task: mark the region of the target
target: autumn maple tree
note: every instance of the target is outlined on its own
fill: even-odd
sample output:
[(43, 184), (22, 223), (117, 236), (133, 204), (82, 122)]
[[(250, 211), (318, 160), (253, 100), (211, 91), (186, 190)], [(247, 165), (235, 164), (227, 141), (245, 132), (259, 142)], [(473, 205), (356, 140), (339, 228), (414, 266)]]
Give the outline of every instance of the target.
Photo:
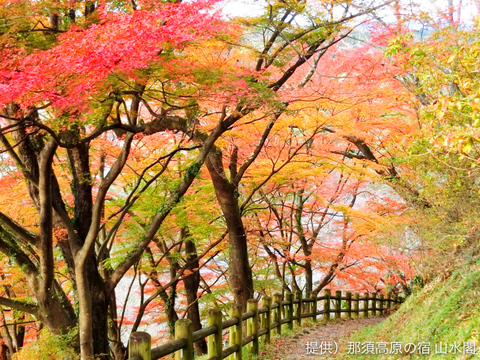
[[(94, 355), (109, 358), (108, 332), (117, 341), (112, 342), (114, 355), (119, 359), (124, 353), (115, 328), (116, 310), (112, 303), (115, 287), (126, 272), (140, 258), (164, 219), (191, 184), (214, 141), (239, 115), (215, 114), (211, 106), (195, 118), (176, 116), (174, 112), (191, 108), (188, 98), (216, 98), (203, 66), (196, 67), (189, 56), (181, 54), (187, 47), (216, 36), (227, 36), (226, 24), (213, 12), (208, 12), (209, 3), (180, 4), (142, 4), (146, 10), (124, 8), (126, 12), (111, 11), (105, 6), (87, 6), (79, 17), (77, 8), (51, 8), (48, 19), (42, 18), (43, 8), (33, 8), (28, 16), (12, 24), (2, 36), (4, 65), (2, 72), (3, 127), (1, 140), (11, 166), (15, 166), (25, 181), (31, 203), (38, 215), (38, 225), (24, 228), (14, 214), (2, 213), (1, 251), (19, 266), (27, 280), (32, 301), (23, 301), (1, 297), (1, 304), (31, 313), (55, 335), (79, 325), (81, 359), (91, 359)], [(138, 113), (141, 105), (158, 113), (155, 117), (155, 131), (165, 131), (171, 121), (197, 121), (204, 114), (214, 122), (206, 134), (204, 144), (176, 188), (149, 221), (142, 239), (121, 264), (110, 272), (102, 266), (103, 260), (107, 258), (112, 232), (102, 238), (105, 199), (129, 159), (135, 134), (145, 132), (148, 127)], [(97, 140), (113, 129), (123, 138), (115, 143), (118, 150), (116, 159), (104, 159), (98, 173), (93, 173), (91, 156)], [(64, 289), (55, 274), (58, 259), (54, 252), (56, 246), (60, 247), (73, 288), (76, 305), (68, 297), (72, 292)], [(69, 178), (71, 191), (58, 176), (57, 162), (69, 162), (69, 172), (60, 174)], [(22, 10), (27, 3), (6, 3), (4, 17)], [(217, 94), (232, 101), (236, 94), (225, 89)], [(164, 106), (159, 107), (158, 95), (164, 98)], [(141, 99), (148, 92), (150, 100)], [(132, 204), (127, 197), (126, 208)]]

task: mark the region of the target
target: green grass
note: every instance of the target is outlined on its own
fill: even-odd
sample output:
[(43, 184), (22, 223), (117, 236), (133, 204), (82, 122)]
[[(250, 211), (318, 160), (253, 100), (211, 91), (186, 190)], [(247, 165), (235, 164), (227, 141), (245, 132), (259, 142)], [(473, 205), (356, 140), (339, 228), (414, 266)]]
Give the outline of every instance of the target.
[[(402, 343), (403, 354), (374, 355), (368, 354), (346, 354), (348, 349), (343, 349), (344, 353), (338, 355), (337, 359), (398, 359), (402, 358), (415, 359), (475, 359), (480, 358), (480, 266), (476, 265), (470, 268), (457, 271), (453, 273), (446, 279), (438, 278), (427, 285), (421, 290), (411, 295), (398, 311), (393, 314), (383, 322), (375, 326), (367, 328), (347, 341), (358, 342), (362, 345), (367, 342), (374, 343), (374, 347), (378, 347), (377, 343), (386, 342), (389, 350), (392, 342)], [(418, 350), (410, 354), (405, 351), (405, 344), (410, 343), (417, 344), (423, 342), (430, 345), (430, 354), (419, 354)], [(463, 342), (475, 343), (476, 355), (463, 354)], [(440, 342), (443, 346), (447, 345), (447, 354), (436, 353), (435, 344), (440, 347)], [(460, 352), (455, 352), (449, 347), (460, 343)]]

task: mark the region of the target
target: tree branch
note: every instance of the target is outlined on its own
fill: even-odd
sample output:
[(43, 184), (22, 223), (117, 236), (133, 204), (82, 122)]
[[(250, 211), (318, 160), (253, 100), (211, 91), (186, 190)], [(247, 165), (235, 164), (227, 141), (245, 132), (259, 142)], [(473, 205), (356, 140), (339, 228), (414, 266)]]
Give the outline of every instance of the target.
[(83, 246), (79, 249), (75, 255), (76, 265), (82, 268), (84, 264), (88, 254), (97, 238), (100, 227), (104, 201), (107, 193), (113, 183), (121, 172), (127, 160), (134, 134), (128, 133), (125, 139), (123, 148), (117, 159), (110, 169), (107, 175), (103, 180), (99, 187), (94, 205), (92, 211), (92, 221)]
[(213, 147), (215, 142), (228, 128), (230, 122), (242, 116), (239, 115), (230, 115), (225, 119), (222, 117), (215, 128), (206, 139), (201, 148), (199, 154), (193, 163), (187, 170), (183, 179), (166, 203), (161, 206), (151, 221), (146, 232), (134, 251), (130, 253), (126, 260), (121, 264), (117, 268), (113, 273), (109, 281), (107, 294), (111, 292), (131, 266), (139, 260), (145, 249), (153, 239), (156, 233), (167, 216), (178, 203), (190, 186), (197, 175), (200, 168), (204, 163), (209, 152)]
[(273, 126), (278, 118), (280, 117), (281, 113), (277, 112), (272, 120), (267, 124), (261, 137), (254, 151), (246, 160), (241, 166), (232, 182), (232, 184), (236, 187), (238, 186), (245, 172), (248, 168), (255, 160), (258, 156), (262, 149), (270, 133)]
[(35, 246), (37, 242), (37, 236), (24, 228), (17, 223), (5, 214), (0, 211), (0, 224), (4, 226), (7, 229), (14, 233), (17, 237), (21, 239), (27, 243)]
[(50, 139), (40, 154), (39, 173), (40, 174), (39, 183), (40, 217), (40, 229), (38, 245), (40, 260), (40, 276), (41, 286), (40, 293), (42, 297), (50, 292), (54, 276), (53, 239), (53, 222), (52, 193), (52, 182), (53, 174), (52, 169), (53, 157), (58, 145), (54, 139)]
[(37, 305), (31, 304), (26, 303), (21, 301), (11, 299), (0, 296), (0, 305), (7, 307), (9, 307), (20, 311), (28, 313), (36, 317), (38, 317), (38, 313), (39, 309)]

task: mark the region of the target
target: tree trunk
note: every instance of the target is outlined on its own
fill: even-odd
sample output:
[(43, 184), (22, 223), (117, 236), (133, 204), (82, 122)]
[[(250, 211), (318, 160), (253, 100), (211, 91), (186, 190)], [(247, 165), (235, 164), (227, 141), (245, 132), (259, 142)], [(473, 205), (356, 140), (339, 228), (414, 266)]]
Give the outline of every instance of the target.
[[(75, 327), (76, 323), (76, 319), (72, 309), (69, 304), (65, 306), (65, 299), (60, 299), (57, 294), (58, 290), (54, 289), (46, 294), (45, 298), (37, 298), (39, 309), (39, 319), (48, 329), (53, 335), (60, 335)], [(34, 291), (35, 294), (38, 294), (38, 291)]]
[(10, 353), (9, 348), (6, 344), (0, 343), (0, 360), (9, 360), (9, 355)]
[(306, 282), (306, 294), (309, 294), (313, 289), (313, 273), (312, 269), (311, 262), (310, 260), (306, 260), (304, 263), (305, 276)]
[(108, 301), (106, 298), (104, 282), (100, 275), (98, 274), (97, 267), (90, 266), (87, 260), (87, 276), (92, 302), (92, 322), (94, 345), (95, 360), (109, 360), (108, 324)]
[(79, 265), (76, 269), (76, 276), (79, 312), (78, 318), (81, 356), (81, 360), (109, 360), (108, 327), (108, 302), (106, 298), (105, 288), (103, 280), (98, 273), (97, 267), (88, 258), (83, 266)]
[(94, 348), (93, 325), (92, 302), (92, 296), (90, 293), (89, 285), (87, 280), (85, 264), (76, 261), (76, 270), (75, 268), (78, 300), (78, 313), (79, 335), (81, 360), (94, 360)]
[(164, 303), (165, 308), (165, 312), (167, 316), (170, 335), (174, 336), (175, 330), (175, 322), (179, 319), (175, 309), (176, 290), (177, 282), (173, 282), (175, 283), (170, 286), (170, 295), (164, 289), (159, 295)]
[[(10, 360), (12, 354), (16, 351), (13, 342), (12, 335), (9, 330), (6, 324), (6, 321), (2, 309), (0, 309), (0, 360)], [(4, 343), (1, 342), (2, 338), (4, 339)]]
[[(199, 262), (197, 258), (197, 251), (194, 242), (187, 239), (185, 243), (185, 248), (187, 264), (187, 269), (192, 273), (183, 280), (184, 283), (188, 306), (187, 316), (192, 322), (194, 331), (200, 330), (202, 327), (197, 294), (200, 283)], [(205, 339), (203, 339), (194, 343), (194, 347), (196, 355), (203, 355), (207, 353), (207, 345)]]
[(304, 190), (303, 189), (296, 192), (295, 197), (295, 226), (297, 234), (301, 244), (302, 250), (306, 258), (303, 264), (301, 265), (305, 272), (306, 288), (306, 294), (312, 291), (313, 287), (313, 275), (312, 266), (310, 258), (312, 253), (312, 246), (307, 239), (304, 228), (303, 221), (303, 217), (304, 203), (308, 200), (308, 196), (303, 196)]
[(108, 332), (111, 343), (111, 347), (113, 355), (113, 359), (118, 360), (126, 360), (126, 349), (121, 340), (121, 336), (118, 324), (117, 309), (116, 299), (113, 295), (110, 299), (109, 311)]
[[(36, 298), (38, 305), (37, 318), (54, 334), (62, 334), (75, 326), (76, 320), (72, 305), (59, 285), (54, 279), (53, 272), (54, 263), (52, 249), (52, 230), (53, 218), (57, 215), (53, 213), (51, 204), (56, 201), (58, 186), (51, 164), (56, 146), (50, 142), (50, 152), (42, 154), (45, 150), (45, 142), (42, 136), (28, 133), (25, 124), (10, 133), (17, 146), (13, 148), (4, 135), (0, 136), (1, 141), (24, 175), (31, 200), (41, 217), (41, 230), (36, 245), (39, 249), (40, 260), (38, 265), (33, 263), (26, 254), (21, 251), (21, 245), (15, 250), (15, 256), (17, 264), (25, 268), (25, 275), (28, 281), (29, 288)], [(15, 118), (19, 109), (15, 104), (9, 104), (2, 112), (8, 118)], [(35, 117), (35, 112), (28, 116)], [(38, 163), (42, 163), (42, 171)], [(16, 124), (11, 119), (10, 124)]]
[[(14, 327), (14, 331), (16, 335), (14, 341), (16, 341), (15, 347), (16, 351), (18, 351), (22, 348), (24, 344), (25, 332), (25, 326), (21, 325), (19, 326), (15, 325)], [(24, 318), (23, 315), (22, 318)]]
[[(89, 149), (89, 143), (81, 143), (75, 147), (68, 149), (68, 155), (73, 176), (72, 189), (74, 196), (75, 203), (74, 214), (74, 227), (77, 232), (80, 242), (79, 246), (83, 246), (92, 222), (92, 209), (93, 205), (92, 194), (92, 180), (90, 172)], [(106, 297), (106, 292), (104, 280), (99, 271), (99, 265), (97, 261), (95, 252), (93, 246), (86, 258), (85, 265), (84, 280), (89, 287), (88, 291), (90, 298), (91, 308), (89, 321), (92, 327), (93, 341), (93, 349), (96, 359), (104, 360), (109, 358), (108, 325), (108, 307), (109, 301)], [(86, 299), (79, 299), (80, 302)], [(73, 132), (71, 136), (76, 136)]]
[(223, 167), (222, 154), (217, 148), (213, 148), (207, 158), (206, 163), (209, 172), (213, 183), (216, 195), (226, 221), (229, 238), (229, 279), (235, 302), (241, 305), (244, 310), (246, 309), (247, 300), (253, 296), (253, 281), (252, 272), (249, 263), (246, 232), (243, 224), (238, 202), (238, 191), (230, 182), (227, 178)]

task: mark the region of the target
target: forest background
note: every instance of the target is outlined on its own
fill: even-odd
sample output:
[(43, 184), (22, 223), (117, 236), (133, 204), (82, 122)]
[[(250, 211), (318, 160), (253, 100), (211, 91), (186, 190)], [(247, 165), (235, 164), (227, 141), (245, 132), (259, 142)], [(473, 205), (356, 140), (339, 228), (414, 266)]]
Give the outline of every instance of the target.
[[(314, 292), (327, 288), (410, 294), (411, 288), (467, 262), (478, 262), (478, 196), (480, 97), (477, 81), (479, 47), (476, 3), (450, 2), (425, 8), (399, 1), (277, 1), (254, 4), (263, 11), (243, 17), (222, 14), (222, 4), (212, 0), (188, 2), (132, 1), (2, 0), (0, 14), (1, 182), (0, 207), (0, 339), (5, 358), (125, 359), (125, 334), (158, 323), (167, 323), (170, 330), (177, 319), (188, 316), (199, 330), (206, 303), (222, 308), (233, 299), (244, 307), (249, 297), (261, 297), (276, 290)], [(194, 351), (202, 355), (206, 344), (198, 342)]]

